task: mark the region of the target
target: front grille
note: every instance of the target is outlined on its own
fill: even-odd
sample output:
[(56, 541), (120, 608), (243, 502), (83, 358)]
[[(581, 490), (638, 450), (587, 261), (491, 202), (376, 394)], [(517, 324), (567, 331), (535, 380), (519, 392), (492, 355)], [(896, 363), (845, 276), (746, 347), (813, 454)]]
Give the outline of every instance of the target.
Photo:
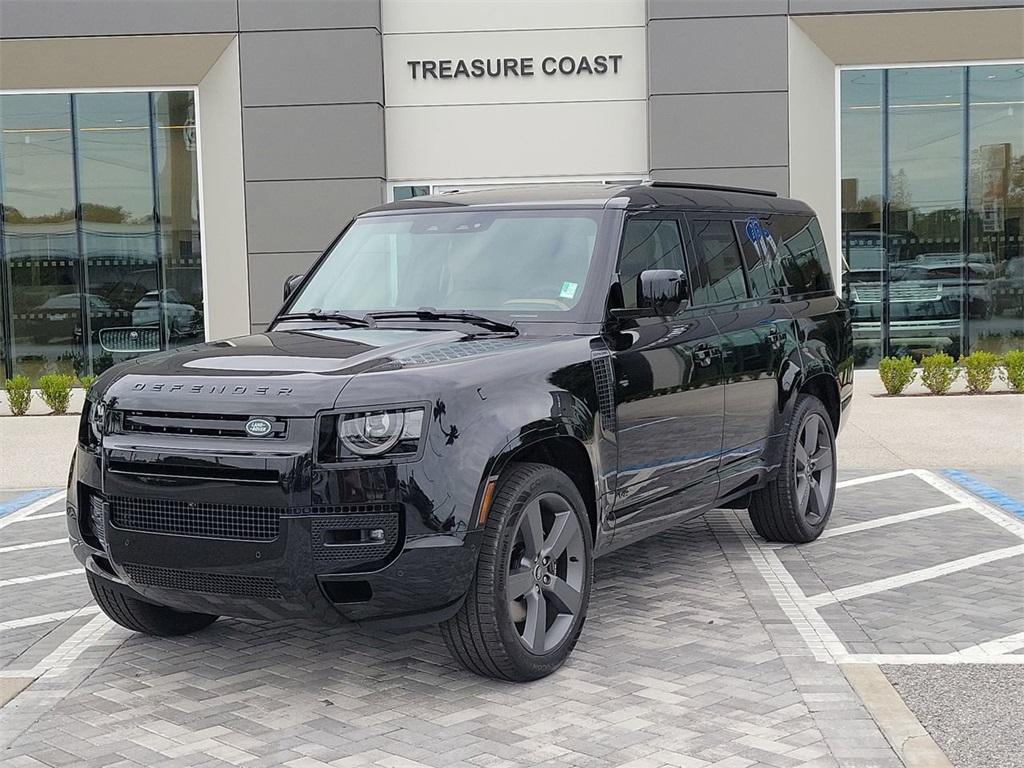
[(273, 580), (266, 577), (198, 572), (146, 565), (128, 563), (123, 566), (130, 579), (138, 584), (168, 589), (211, 594), (230, 595), (265, 599), (282, 599), (282, 595)]
[[(936, 301), (941, 299), (942, 290), (941, 285), (918, 283), (892, 283), (889, 287), (889, 302), (913, 302)], [(854, 301), (864, 303), (877, 303), (883, 300), (883, 287), (879, 285), (851, 285), (852, 297)]]
[[(378, 522), (373, 527), (388, 528), (392, 519), (397, 527), (403, 505), (392, 503), (368, 503), (326, 507), (279, 507), (248, 505), (224, 505), (201, 502), (123, 497), (112, 497), (106, 501), (111, 524), (118, 529), (185, 536), (239, 540), (268, 541), (278, 538), (281, 517), (318, 516), (329, 516), (328, 522), (349, 517), (372, 516)], [(397, 528), (395, 534), (388, 536), (387, 541), (393, 543), (397, 540)]]
[(282, 508), (250, 505), (223, 505), (200, 502), (188, 502), (173, 500), (114, 497), (109, 500), (111, 525), (121, 529), (186, 536), (265, 541), (274, 540), (278, 535)]
[(232, 416), (217, 414), (188, 414), (164, 412), (134, 411), (118, 411), (115, 422), (119, 424), (120, 431), (127, 433), (187, 435), (194, 436), (251, 438), (257, 440), (268, 440), (285, 438), (287, 434), (287, 421), (280, 418), (266, 418), (272, 427), (266, 435), (253, 436), (246, 432), (245, 425), (251, 418), (247, 416)]
[(119, 327), (102, 329), (98, 333), (98, 339), (102, 348), (107, 352), (124, 353), (154, 352), (160, 350), (160, 335), (158, 327)]

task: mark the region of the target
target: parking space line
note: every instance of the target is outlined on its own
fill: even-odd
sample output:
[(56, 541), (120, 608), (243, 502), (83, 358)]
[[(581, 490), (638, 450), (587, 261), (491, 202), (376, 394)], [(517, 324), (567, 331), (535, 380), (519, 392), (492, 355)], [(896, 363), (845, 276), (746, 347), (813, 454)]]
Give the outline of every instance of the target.
[(937, 654), (881, 654), (863, 653), (849, 654), (837, 655), (834, 661), (841, 664), (915, 665), (926, 664), (960, 665), (967, 664), (984, 664), (1017, 665), (1024, 664), (1024, 655), (1016, 654), (970, 655), (959, 653)]
[(0, 633), (9, 630), (61, 621), (71, 618), (77, 615), (85, 615), (98, 613), (100, 609), (93, 604), (80, 609), (74, 609), (26, 617), (0, 622)]
[(0, 671), (0, 677), (55, 677), (68, 670), (73, 662), (116, 625), (106, 615), (99, 613), (75, 632), (48, 655), (30, 669)]
[(1020, 538), (1024, 540), (1024, 521), (995, 507), (952, 482), (928, 470), (913, 470), (915, 474), (922, 480), (951, 498), (962, 502), (981, 515)]
[(17, 577), (0, 581), (0, 588), (20, 584), (59, 578), (67, 576), (79, 574), (83, 572), (83, 568), (72, 569), (63, 571), (27, 576)]
[(14, 498), (0, 504), (0, 518), (13, 513), (44, 497), (54, 494), (57, 489), (49, 488), (37, 489), (26, 492)]
[(68, 542), (68, 537), (63, 538), (8, 546), (6, 547), (0, 547), (0, 554), (38, 548), (60, 544), (64, 544)]
[[(61, 490), (18, 509), (0, 518), (0, 529), (12, 524), (21, 521), (55, 503), (59, 502), (65, 498), (66, 491)], [(54, 516), (57, 514), (66, 514), (63, 510), (58, 513), (48, 513), (32, 519), (39, 519), (45, 516)]]
[[(992, 551), (895, 576), (808, 597), (778, 556), (776, 550), (785, 545), (773, 545), (754, 536), (734, 512), (723, 520), (737, 537), (782, 610), (814, 657), (820, 661), (839, 664), (983, 664), (1024, 665), (1024, 654), (1015, 652), (1024, 649), (1024, 632), (984, 642), (951, 653), (859, 653), (850, 651), (819, 612), (821, 607), (965, 570), (980, 565), (1024, 554), (1024, 544)], [(841, 527), (825, 533), (822, 538), (889, 525), (960, 509), (970, 509), (1024, 540), (1024, 522), (979, 498), (958, 485), (928, 470), (911, 469), (857, 478), (839, 483), (837, 487), (849, 487), (913, 474), (951, 499), (952, 503)]]
[(1024, 631), (1015, 634), (985, 642), (973, 647), (960, 650), (957, 655), (970, 657), (1009, 654), (1024, 648)]
[(841, 481), (836, 483), (836, 489), (844, 488), (891, 479), (916, 473), (914, 469), (907, 469), (872, 475)]
[(817, 540), (820, 540), (881, 527), (957, 510), (968, 509), (967, 505), (961, 502), (953, 503), (889, 516), (826, 530)]
[(1024, 544), (1021, 544), (960, 559), (878, 580), (855, 585), (807, 597), (809, 604), (816, 608), (865, 596), (897, 588), (968, 569), (980, 565), (1024, 554)]
[(737, 513), (722, 513), (727, 515), (726, 521), (731, 531), (735, 535), (765, 581), (780, 607), (818, 661), (831, 662), (836, 655), (845, 653), (845, 646), (828, 624), (808, 602), (806, 596), (786, 567), (779, 559), (775, 551), (755, 540), (742, 523)]
[(64, 510), (60, 511), (36, 514), (29, 517), (21, 518), (15, 522), (30, 522), (38, 520), (65, 516), (67, 514)]
[(971, 475), (962, 471), (953, 469), (942, 470), (942, 475), (979, 497), (1000, 508), (1019, 517), (1024, 517), (1024, 503), (980, 481)]

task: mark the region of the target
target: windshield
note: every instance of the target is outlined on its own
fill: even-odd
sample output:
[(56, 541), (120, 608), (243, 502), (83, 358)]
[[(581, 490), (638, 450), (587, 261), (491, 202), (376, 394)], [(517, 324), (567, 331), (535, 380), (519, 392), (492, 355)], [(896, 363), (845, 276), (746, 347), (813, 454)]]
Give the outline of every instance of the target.
[(570, 310), (580, 301), (596, 241), (601, 211), (559, 210), (531, 211), (471, 211), (378, 216), (356, 220), (289, 306), (288, 313), (302, 313), (317, 310), (356, 313), (375, 310), (413, 310), (428, 307), (439, 310), (496, 311), (524, 317)]

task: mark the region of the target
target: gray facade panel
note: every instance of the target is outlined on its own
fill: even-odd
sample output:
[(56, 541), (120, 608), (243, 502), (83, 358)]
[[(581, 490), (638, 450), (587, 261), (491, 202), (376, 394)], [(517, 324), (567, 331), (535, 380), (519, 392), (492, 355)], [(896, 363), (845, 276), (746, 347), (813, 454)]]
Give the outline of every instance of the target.
[(741, 93), (662, 96), (651, 96), (649, 109), (650, 121), (651, 169), (784, 166), (788, 164), (788, 97), (786, 93)]
[(314, 29), (369, 27), (380, 29), (380, 0), (239, 0), (239, 22), (241, 31)]
[(246, 182), (247, 237), (250, 256), (255, 253), (270, 253), (323, 251), (355, 214), (380, 203), (382, 199), (383, 185), (380, 179), (333, 179), (327, 180), (277, 181)]
[(651, 94), (786, 90), (788, 86), (788, 64), (787, 19), (782, 16), (745, 18), (714, 18), (652, 21), (649, 27), (649, 74)]
[(250, 298), (251, 322), (262, 330), (282, 305), (283, 287), (284, 281), (288, 276), (306, 272), (319, 256), (321, 252), (302, 252), (298, 253), (256, 254), (249, 257)]
[(246, 180), (317, 179), (347, 177), (385, 177), (385, 165), (383, 109), (379, 104), (350, 104), (342, 105), (280, 107), (250, 107), (243, 110), (243, 131)]
[(157, 2), (143, 2), (137, 0), (0, 0), (0, 38), (112, 36), (116, 35), (237, 32), (237, 8), (235, 0), (161, 0)]
[(795, 14), (905, 11), (947, 10), (952, 9), (1017, 8), (1024, 7), (1022, 0), (790, 0), (790, 13)]
[(241, 88), (243, 106), (262, 106), (372, 102), (383, 103), (383, 81), (380, 33), (374, 29), (353, 29), (349, 30), (332, 30), (244, 33), (240, 35)]
[(786, 14), (788, 9), (788, 0), (649, 0), (648, 6), (649, 19), (662, 19), (685, 18)]
[(673, 169), (652, 171), (651, 177), (655, 180), (713, 184), (771, 190), (783, 195), (789, 195), (789, 171), (787, 167), (754, 167), (750, 168), (723, 168)]

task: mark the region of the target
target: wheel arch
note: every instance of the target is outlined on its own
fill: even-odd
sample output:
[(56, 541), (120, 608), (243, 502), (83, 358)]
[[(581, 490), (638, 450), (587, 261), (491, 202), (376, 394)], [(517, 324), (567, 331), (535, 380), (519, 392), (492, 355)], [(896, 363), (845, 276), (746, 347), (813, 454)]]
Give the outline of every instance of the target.
[(803, 381), (798, 389), (798, 393), (813, 395), (822, 402), (830, 418), (833, 428), (833, 433), (837, 435), (840, 427), (841, 409), (840, 404), (839, 385), (835, 376), (824, 372), (820, 372)]
[(528, 433), (509, 443), (493, 463), (484, 484), (495, 479), (512, 463), (532, 462), (548, 465), (566, 474), (577, 488), (585, 504), (593, 538), (596, 543), (600, 527), (600, 512), (598, 508), (597, 475), (592, 457), (586, 445), (579, 437), (562, 429), (551, 429)]

